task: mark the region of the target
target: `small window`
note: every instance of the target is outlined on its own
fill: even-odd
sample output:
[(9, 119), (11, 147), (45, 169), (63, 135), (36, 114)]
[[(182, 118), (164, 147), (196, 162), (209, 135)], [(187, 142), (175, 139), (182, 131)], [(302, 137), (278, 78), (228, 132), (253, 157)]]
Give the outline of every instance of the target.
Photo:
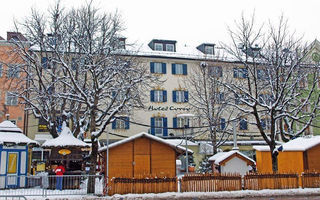
[(154, 62), (150, 62), (150, 71), (151, 73), (162, 74), (166, 74), (166, 63)]
[(212, 46), (205, 46), (204, 53), (207, 54), (214, 55), (214, 47)]
[(222, 67), (220, 66), (212, 66), (208, 68), (209, 71), (209, 75), (215, 77), (222, 77), (223, 73), (222, 72)]
[(217, 104), (222, 104), (225, 100), (225, 98), (224, 93), (220, 92), (216, 93), (216, 99), (215, 99)]
[(178, 90), (176, 90), (172, 92), (173, 102), (182, 103), (188, 102), (188, 91)]
[(226, 122), (225, 118), (220, 118), (220, 123), (218, 127), (220, 128), (218, 129), (222, 131), (225, 130), (226, 126)]
[(240, 121), (239, 126), (239, 130), (248, 130), (248, 126), (247, 119), (243, 118), (241, 118)]
[(187, 64), (172, 64), (172, 74), (187, 75), (188, 71), (187, 73)]
[(261, 125), (263, 130), (270, 130), (271, 128), (271, 120), (268, 118), (263, 118), (265, 119), (261, 119)]
[(163, 127), (163, 119), (158, 117), (154, 119), (155, 121), (155, 135), (159, 135), (162, 136), (163, 134), (162, 130), (164, 129), (159, 127)]
[(17, 105), (18, 103), (18, 94), (15, 92), (7, 92), (6, 97), (6, 105)]
[(7, 77), (10, 78), (19, 78), (19, 73), (20, 75), (19, 70), (19, 66), (17, 65), (10, 65), (8, 66)]
[(2, 77), (3, 71), (3, 66), (4, 65), (0, 64), (0, 77)]
[(151, 90), (150, 95), (151, 96), (150, 101), (153, 102), (166, 102), (167, 100), (167, 91), (163, 90)]
[(172, 44), (166, 44), (166, 51), (174, 52), (174, 45)]
[(154, 46), (155, 47), (154, 50), (159, 51), (163, 51), (163, 44), (159, 43), (155, 43)]
[(120, 117), (116, 119), (112, 122), (112, 129), (129, 129), (129, 117)]
[(233, 77), (236, 78), (247, 78), (248, 76), (248, 70), (245, 68), (233, 68)]
[(183, 74), (183, 65), (181, 64), (177, 64), (175, 65), (176, 67), (175, 69), (176, 71), (175, 70), (176, 74)]

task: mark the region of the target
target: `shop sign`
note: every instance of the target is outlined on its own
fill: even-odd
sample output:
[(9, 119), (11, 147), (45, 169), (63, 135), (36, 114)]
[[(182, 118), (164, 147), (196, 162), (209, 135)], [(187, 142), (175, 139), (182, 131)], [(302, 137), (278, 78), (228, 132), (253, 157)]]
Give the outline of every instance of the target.
[(71, 153), (71, 151), (67, 149), (62, 149), (57, 152), (62, 155), (67, 155)]
[(170, 106), (149, 106), (148, 109), (148, 111), (190, 111), (190, 108), (186, 107), (182, 107)]

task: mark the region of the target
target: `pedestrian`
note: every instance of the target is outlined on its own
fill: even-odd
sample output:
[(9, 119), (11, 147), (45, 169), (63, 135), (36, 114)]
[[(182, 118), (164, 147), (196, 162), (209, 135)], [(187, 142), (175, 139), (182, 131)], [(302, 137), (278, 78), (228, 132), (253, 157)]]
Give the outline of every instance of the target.
[(55, 170), (56, 176), (56, 189), (59, 189), (61, 191), (63, 187), (63, 175), (65, 171), (65, 169), (62, 162), (61, 162), (59, 166), (57, 166)]

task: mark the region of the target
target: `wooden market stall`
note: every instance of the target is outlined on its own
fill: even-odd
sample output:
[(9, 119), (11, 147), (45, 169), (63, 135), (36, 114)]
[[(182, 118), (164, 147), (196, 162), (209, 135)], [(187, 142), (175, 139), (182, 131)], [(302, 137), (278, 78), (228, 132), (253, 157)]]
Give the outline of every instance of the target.
[(105, 170), (105, 176), (107, 173), (107, 169), (106, 165), (107, 157), (107, 150), (109, 147), (109, 177), (137, 178), (154, 177), (176, 177), (176, 160), (178, 156), (185, 153), (185, 147), (177, 146), (161, 138), (143, 132), (133, 136), (111, 144), (111, 145), (100, 148), (99, 151), (103, 154)]
[(224, 152), (220, 152), (212, 156), (208, 159), (212, 166), (212, 170), (213, 172), (216, 170), (221, 173), (237, 173), (243, 176), (251, 170), (252, 170), (255, 165), (255, 161), (248, 157), (242, 153), (236, 150), (231, 150), (233, 151)]
[(31, 146), (38, 145), (38, 142), (30, 139), (23, 134), (22, 130), (10, 121), (3, 121), (0, 125), (0, 188), (13, 188), (26, 187), (27, 181), (26, 176), (28, 171), (29, 161), (29, 149)]
[[(87, 157), (89, 153), (91, 145), (80, 140), (74, 137), (74, 136), (69, 128), (65, 126), (62, 131), (60, 135), (56, 138), (45, 141), (42, 145), (42, 148), (50, 150), (47, 166), (49, 175), (55, 175), (54, 170), (58, 165), (62, 163), (67, 171), (63, 175), (80, 175), (85, 172), (84, 167), (84, 163), (85, 157)], [(49, 187), (54, 187), (54, 179), (52, 179)], [(71, 187), (69, 181), (69, 185), (63, 184), (65, 188)], [(74, 185), (74, 187), (78, 187), (78, 185)]]
[[(288, 172), (301, 174), (301, 173), (309, 170), (314, 171), (320, 171), (320, 136), (306, 136), (304, 137), (300, 137), (290, 141), (282, 145), (282, 147), (278, 146), (279, 150), (278, 159), (278, 171), (281, 173), (288, 173)], [(258, 172), (263, 173), (272, 173), (272, 166), (270, 150), (269, 146), (255, 146), (253, 147), (256, 151), (256, 156), (257, 168)]]

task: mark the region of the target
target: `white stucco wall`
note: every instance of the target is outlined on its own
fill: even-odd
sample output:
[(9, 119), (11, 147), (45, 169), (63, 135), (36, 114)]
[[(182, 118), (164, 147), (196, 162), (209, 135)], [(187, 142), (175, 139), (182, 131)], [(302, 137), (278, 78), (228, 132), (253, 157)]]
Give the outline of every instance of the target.
[(249, 170), (246, 162), (237, 157), (235, 157), (230, 160), (223, 166), (221, 166), (221, 173), (240, 173), (240, 175), (245, 175)]

